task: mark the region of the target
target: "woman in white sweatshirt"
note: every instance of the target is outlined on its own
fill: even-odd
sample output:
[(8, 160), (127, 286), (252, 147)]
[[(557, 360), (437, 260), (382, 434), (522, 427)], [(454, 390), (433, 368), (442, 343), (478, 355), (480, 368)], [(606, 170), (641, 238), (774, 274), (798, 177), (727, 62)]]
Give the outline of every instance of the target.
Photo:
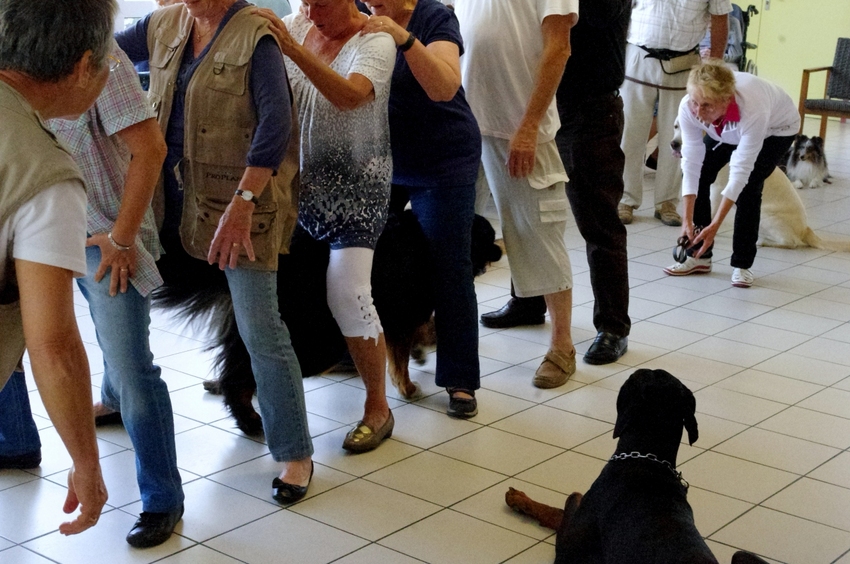
[[(682, 236), (689, 240), (686, 259), (663, 270), (669, 275), (678, 276), (710, 272), (713, 243), (718, 230), (733, 205), (737, 206), (733, 233), (732, 286), (749, 287), (753, 282), (751, 269), (756, 253), (763, 182), (781, 161), (799, 129), (800, 119), (794, 102), (782, 89), (753, 75), (730, 71), (722, 61), (712, 60), (694, 68), (690, 74), (687, 87), (688, 93), (681, 102), (678, 118), (682, 134), (683, 210)], [(713, 218), (711, 214), (710, 185), (715, 181), (718, 171), (728, 163), (730, 167), (729, 181), (722, 192), (722, 200)]]

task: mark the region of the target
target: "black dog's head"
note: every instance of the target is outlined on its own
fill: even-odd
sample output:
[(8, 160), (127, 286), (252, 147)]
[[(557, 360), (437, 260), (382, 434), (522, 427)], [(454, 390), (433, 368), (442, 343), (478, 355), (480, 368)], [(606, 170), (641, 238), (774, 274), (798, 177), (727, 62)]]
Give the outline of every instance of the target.
[(617, 400), (617, 409), (618, 415), (613, 434), (614, 438), (636, 431), (681, 437), (682, 426), (687, 430), (689, 443), (693, 444), (698, 438), (698, 429), (695, 417), (695, 399), (691, 391), (675, 377), (663, 370), (639, 369), (631, 375), (621, 388)]

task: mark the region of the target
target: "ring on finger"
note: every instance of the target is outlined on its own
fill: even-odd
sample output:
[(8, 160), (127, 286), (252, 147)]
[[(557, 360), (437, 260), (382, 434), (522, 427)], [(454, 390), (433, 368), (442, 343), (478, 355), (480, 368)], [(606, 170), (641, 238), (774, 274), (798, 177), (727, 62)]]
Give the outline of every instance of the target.
[(234, 248), (239, 246), (239, 243), (234, 242), (232, 245), (233, 248), (234, 246)]

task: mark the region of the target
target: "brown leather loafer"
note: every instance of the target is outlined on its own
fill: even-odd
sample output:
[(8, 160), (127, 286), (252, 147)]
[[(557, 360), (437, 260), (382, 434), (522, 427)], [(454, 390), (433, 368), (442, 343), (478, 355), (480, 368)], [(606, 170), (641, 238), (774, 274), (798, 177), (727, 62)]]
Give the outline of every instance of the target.
[(555, 388), (560, 386), (566, 383), (571, 375), (575, 373), (576, 369), (576, 354), (574, 348), (570, 356), (564, 355), (556, 351), (550, 349), (546, 354), (543, 361), (536, 372), (532, 382), (535, 387), (546, 389)]

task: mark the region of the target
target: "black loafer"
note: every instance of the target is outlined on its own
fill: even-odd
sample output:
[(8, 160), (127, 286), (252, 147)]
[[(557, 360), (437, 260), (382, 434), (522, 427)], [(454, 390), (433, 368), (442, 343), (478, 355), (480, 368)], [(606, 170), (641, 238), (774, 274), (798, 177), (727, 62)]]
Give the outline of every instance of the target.
[(310, 478), (306, 486), (300, 486), (284, 482), (278, 477), (273, 479), (272, 487), (273, 499), (281, 504), (290, 504), (300, 500), (305, 497), (312, 479), (314, 470), (314, 465), (311, 460), (311, 469)]
[[(477, 401), (473, 390), (469, 390), (457, 388), (447, 388), (450, 398), (449, 406), (447, 409), (447, 415), (454, 418), (463, 419), (473, 418), (478, 412)], [(470, 398), (464, 398), (454, 395), (459, 392), (465, 393), (473, 396)]]
[(611, 333), (603, 332), (599, 332), (594, 341), (584, 356), (584, 362), (590, 364), (599, 365), (612, 363), (616, 361), (627, 351), (628, 341), (628, 337), (619, 337)]
[(0, 469), (32, 469), (39, 466), (42, 459), (40, 448), (36, 450), (18, 455), (8, 456), (0, 456)]
[(498, 329), (503, 328), (509, 328), (526, 325), (539, 325), (544, 323), (546, 307), (544, 302), (542, 310), (539, 305), (539, 300), (536, 298), (511, 298), (506, 305), (494, 312), (485, 313), (480, 316), (481, 322), (485, 327)]
[(168, 540), (173, 532), (177, 524), (181, 519), (184, 511), (184, 507), (182, 504), (176, 511), (164, 513), (142, 512), (139, 518), (127, 536), (126, 541), (132, 546), (136, 548), (148, 548), (160, 545)]

